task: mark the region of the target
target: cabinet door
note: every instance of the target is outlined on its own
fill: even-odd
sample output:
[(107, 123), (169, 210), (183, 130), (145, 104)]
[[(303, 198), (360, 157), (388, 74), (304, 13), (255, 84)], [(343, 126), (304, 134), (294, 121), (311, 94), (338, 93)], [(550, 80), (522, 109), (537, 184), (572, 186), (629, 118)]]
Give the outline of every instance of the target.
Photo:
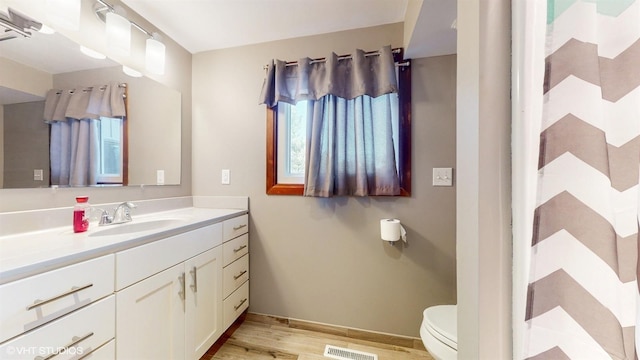
[(116, 353), (118, 359), (183, 359), (185, 352), (184, 336), (185, 326), (184, 304), (185, 292), (185, 286), (184, 265), (181, 263), (120, 291), (116, 295), (117, 314), (116, 319)]
[(218, 246), (186, 261), (185, 266), (185, 271), (187, 275), (186, 324), (186, 330), (185, 334), (186, 348), (185, 359), (199, 359), (208, 349), (223, 333), (222, 322), (222, 247)]

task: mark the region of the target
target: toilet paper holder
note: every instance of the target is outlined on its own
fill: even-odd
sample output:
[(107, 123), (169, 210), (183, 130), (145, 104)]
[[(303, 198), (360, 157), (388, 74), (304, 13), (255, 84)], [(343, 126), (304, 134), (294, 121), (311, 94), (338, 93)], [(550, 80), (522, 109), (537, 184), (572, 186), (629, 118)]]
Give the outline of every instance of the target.
[(400, 220), (391, 218), (389, 219), (380, 219), (380, 226), (381, 240), (388, 241), (390, 245), (394, 245), (395, 242), (401, 240), (405, 243), (407, 243), (406, 232), (405, 228), (401, 224)]

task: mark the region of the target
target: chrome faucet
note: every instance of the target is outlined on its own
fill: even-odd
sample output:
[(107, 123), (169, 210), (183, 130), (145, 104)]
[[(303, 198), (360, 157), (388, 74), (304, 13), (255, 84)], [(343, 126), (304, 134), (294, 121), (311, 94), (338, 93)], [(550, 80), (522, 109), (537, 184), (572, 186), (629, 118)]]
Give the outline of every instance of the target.
[(102, 210), (102, 214), (100, 218), (99, 224), (100, 226), (105, 225), (118, 224), (132, 221), (131, 213), (130, 210), (135, 208), (138, 206), (133, 203), (127, 201), (120, 204), (113, 210), (113, 215), (109, 215), (109, 212), (106, 210)]

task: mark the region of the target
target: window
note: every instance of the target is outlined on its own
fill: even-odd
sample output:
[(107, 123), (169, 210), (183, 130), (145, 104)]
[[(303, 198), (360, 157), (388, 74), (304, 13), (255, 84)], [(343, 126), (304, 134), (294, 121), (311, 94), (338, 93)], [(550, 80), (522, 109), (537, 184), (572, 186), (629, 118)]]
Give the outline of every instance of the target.
[[(306, 130), (307, 101), (300, 101), (295, 105), (290, 105), (286, 103), (280, 103), (274, 108), (267, 107), (267, 169), (266, 190), (268, 195), (302, 195), (304, 187), (304, 178)], [(397, 77), (399, 82), (397, 123), (393, 125), (394, 129), (394, 141), (401, 192), (400, 196), (410, 196), (411, 190), (411, 74), (410, 60), (397, 67)], [(393, 54), (397, 63), (402, 60), (402, 52)]]
[(278, 156), (277, 163), (279, 164), (277, 177), (280, 183), (293, 184), (304, 184), (305, 163), (306, 123), (308, 101), (301, 101), (294, 105), (283, 103), (278, 106), (278, 112), (277, 116), (278, 126), (278, 139), (280, 139), (277, 152)]
[(123, 184), (124, 180), (123, 162), (124, 156), (124, 121), (120, 118), (100, 117), (100, 121), (98, 121), (98, 132), (99, 154), (98, 174), (97, 181), (101, 184)]

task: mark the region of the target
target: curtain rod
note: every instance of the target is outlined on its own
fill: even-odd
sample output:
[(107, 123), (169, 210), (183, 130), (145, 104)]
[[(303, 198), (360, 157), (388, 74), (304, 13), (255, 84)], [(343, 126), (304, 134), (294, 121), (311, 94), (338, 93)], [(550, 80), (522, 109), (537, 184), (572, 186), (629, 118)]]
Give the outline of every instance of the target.
[[(84, 92), (88, 91), (93, 90), (93, 86), (88, 86), (90, 87), (85, 87), (81, 90)], [(127, 86), (127, 84), (125, 83), (121, 83), (117, 85), (122, 88), (126, 88)], [(106, 89), (106, 85), (102, 85), (104, 86), (100, 86), (99, 89), (102, 90)], [(69, 93), (73, 94), (74, 93), (76, 89), (73, 89), (69, 90)], [(58, 95), (62, 94), (63, 91), (60, 91), (56, 92), (56, 95)]]
[[(377, 51), (371, 51), (363, 53), (365, 57), (374, 56), (379, 56), (381, 52)], [(343, 60), (352, 59), (352, 55), (343, 55), (337, 57), (338, 61)], [(311, 64), (315, 63), (326, 62), (326, 58), (317, 58), (311, 60)], [(411, 63), (408, 60), (403, 62), (398, 62), (394, 65), (401, 67), (403, 66), (407, 66)], [(298, 66), (298, 61), (285, 62), (285, 66)], [(392, 49), (392, 53), (397, 54), (402, 51), (401, 47)], [(264, 70), (268, 70), (268, 64), (263, 67)]]

